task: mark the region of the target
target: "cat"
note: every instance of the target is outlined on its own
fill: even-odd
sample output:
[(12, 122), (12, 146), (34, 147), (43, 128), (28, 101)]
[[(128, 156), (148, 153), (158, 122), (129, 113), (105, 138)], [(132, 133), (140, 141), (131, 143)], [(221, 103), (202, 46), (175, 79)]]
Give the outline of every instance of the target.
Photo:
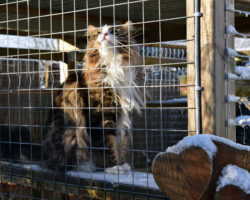
[(88, 40), (84, 57), (84, 63), (83, 70), (69, 75), (62, 88), (55, 97), (50, 126), (53, 127), (47, 132), (44, 144), (45, 151), (48, 156), (48, 167), (53, 169), (66, 170), (74, 169), (86, 171), (93, 171), (104, 168), (106, 172), (112, 173), (116, 173), (120, 171), (129, 171), (130, 167), (126, 162), (126, 149), (130, 134), (131, 124), (130, 116), (133, 111), (140, 113), (144, 103), (142, 92), (139, 86), (143, 85), (144, 73), (141, 67), (142, 62), (135, 46), (136, 41), (133, 38), (134, 28), (130, 20), (124, 24), (114, 27), (106, 25), (100, 28), (90, 25), (88, 27)]

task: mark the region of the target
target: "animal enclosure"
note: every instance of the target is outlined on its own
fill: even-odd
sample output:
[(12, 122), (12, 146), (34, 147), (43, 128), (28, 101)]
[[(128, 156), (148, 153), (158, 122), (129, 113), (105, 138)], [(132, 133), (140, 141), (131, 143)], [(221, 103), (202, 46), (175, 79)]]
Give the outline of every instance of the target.
[[(160, 191), (153, 178), (151, 171), (152, 162), (155, 156), (188, 135), (194, 135), (197, 131), (196, 99), (195, 92), (202, 89), (195, 82), (195, 74), (194, 70), (197, 65), (195, 58), (195, 39), (201, 41), (201, 49), (208, 45), (207, 51), (214, 51), (212, 43), (214, 38), (219, 42), (222, 53), (228, 48), (234, 49), (233, 39), (235, 35), (225, 34), (225, 26), (234, 25), (234, 16), (237, 30), (244, 33), (248, 32), (240, 23), (241, 16), (228, 9), (227, 5), (235, 5), (233, 1), (222, 1), (215, 7), (225, 15), (215, 22), (211, 21), (216, 12), (202, 15), (209, 21), (208, 27), (221, 22), (220, 35), (215, 37), (215, 31), (209, 36), (204, 31), (204, 21), (201, 27), (201, 38), (194, 34), (194, 19), (201, 18), (195, 11), (193, 0), (37, 0), (7, 0), (0, 3), (0, 166), (0, 197), (18, 199), (168, 199), (167, 195)], [(236, 140), (235, 127), (239, 125), (235, 118), (235, 100), (224, 101), (230, 95), (235, 95), (235, 83), (226, 78), (225, 74), (233, 73), (234, 58), (229, 55), (226, 59), (211, 57), (207, 58), (208, 52), (199, 53), (202, 59), (206, 58), (206, 62), (202, 62), (202, 85), (204, 89), (202, 99), (203, 104), (198, 107), (202, 109), (202, 131)], [(86, 130), (88, 138), (87, 145), (80, 146), (81, 135), (75, 134), (74, 155), (77, 160), (71, 161), (72, 155), (64, 154), (66, 150), (64, 133), (68, 130)], [(90, 68), (88, 53), (92, 50), (98, 50), (100, 63), (105, 56), (101, 55), (102, 48), (111, 48), (114, 61), (113, 68), (107, 69), (108, 64), (101, 64), (94, 68)], [(92, 39), (91, 31), (99, 31), (95, 39), (106, 34), (115, 39), (109, 47), (90, 47)], [(109, 132), (116, 133), (115, 142), (118, 153), (117, 165), (110, 167), (108, 159), (114, 148), (107, 145), (106, 138)], [(82, 152), (87, 152), (86, 163), (102, 162), (99, 166), (81, 166), (77, 156)], [(76, 112), (75, 120), (84, 115), (84, 124), (71, 124), (67, 112)], [(49, 143), (50, 147), (47, 151), (46, 141), (55, 139), (50, 134), (56, 126), (60, 130), (58, 140)], [(249, 3), (240, 0), (235, 6), (239, 9), (250, 7)], [(120, 59), (121, 52), (127, 56), (126, 64), (119, 65), (116, 61)], [(95, 86), (91, 85), (91, 80), (100, 72), (99, 85)], [(124, 148), (120, 146), (121, 134), (127, 135), (127, 143)], [(226, 67), (210, 69), (216, 59), (222, 63), (215, 63)], [(106, 91), (111, 91), (110, 99), (116, 99), (105, 102), (104, 95)], [(59, 113), (64, 117), (60, 125), (55, 124)], [(66, 96), (68, 91), (74, 96), (69, 104)], [(121, 163), (120, 148), (124, 150), (125, 161)], [(141, 103), (137, 103), (135, 92), (140, 93)], [(59, 161), (51, 157), (56, 153), (63, 158)], [(119, 70), (123, 71), (121, 77), (110, 79), (118, 74)], [(92, 91), (100, 91), (95, 93), (100, 97), (91, 98)], [(86, 102), (81, 104), (78, 100), (79, 95)], [(53, 160), (52, 168), (47, 165), (48, 160)], [(205, 6), (203, 1), (201, 12), (206, 13)], [(125, 99), (126, 110), (119, 99)], [(60, 171), (53, 168), (60, 162)], [(134, 62), (134, 57), (140, 57), (140, 62)], [(105, 25), (109, 26), (108, 32), (104, 32)], [(106, 120), (116, 123), (105, 125)], [(57, 100), (61, 94), (60, 107)], [(139, 75), (141, 80), (134, 84)], [(89, 82), (84, 80), (88, 74)], [(100, 104), (90, 103), (98, 100)], [(222, 75), (215, 78), (216, 73)], [(112, 84), (115, 80), (120, 84)], [(125, 111), (126, 117), (121, 117)], [(214, 92), (213, 88), (220, 88)], [(121, 33), (122, 28), (127, 29)], [(204, 79), (205, 73), (208, 80)], [(141, 112), (136, 112), (136, 107)]]

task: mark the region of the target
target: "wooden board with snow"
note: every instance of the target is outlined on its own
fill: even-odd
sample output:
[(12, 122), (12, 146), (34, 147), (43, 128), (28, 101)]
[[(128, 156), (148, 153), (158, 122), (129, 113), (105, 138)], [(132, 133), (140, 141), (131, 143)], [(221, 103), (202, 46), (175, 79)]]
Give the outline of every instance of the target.
[[(54, 199), (53, 194), (61, 195), (63, 199), (73, 200), (78, 199), (95, 199), (99, 200), (104, 199), (127, 199), (125, 200), (134, 199), (143, 200), (146, 198), (150, 200), (168, 200), (168, 197), (161, 192), (155, 182), (151, 173), (131, 171), (125, 174), (110, 174), (102, 171), (96, 172), (69, 171), (66, 173), (59, 173), (43, 168), (36, 164), (23, 164), (0, 161), (0, 165), (1, 169), (0, 173), (1, 179), (1, 184), (7, 187), (10, 182), (14, 189), (14, 185), (17, 189), (20, 184), (27, 189), (24, 191), (39, 191), (44, 190), (46, 195), (52, 193), (51, 196), (46, 197), (45, 199)], [(146, 197), (145, 193), (150, 195)]]
[(239, 167), (235, 165), (230, 164), (223, 168), (222, 173), (217, 182), (216, 194), (215, 195), (215, 200), (236, 200), (234, 199), (241, 200), (249, 200), (250, 198), (250, 173), (246, 170)]
[[(156, 182), (162, 191), (166, 193), (170, 198), (172, 200), (194, 200), (199, 199), (204, 200), (211, 199), (211, 200), (215, 198), (216, 190), (218, 185), (218, 181), (223, 169), (228, 165), (234, 165), (248, 172), (250, 171), (250, 147), (237, 144), (226, 139), (211, 135), (202, 134), (202, 135), (190, 136), (186, 137), (176, 145), (167, 149), (166, 152), (161, 153), (156, 156), (153, 163), (153, 174)], [(218, 199), (218, 194), (216, 198)]]

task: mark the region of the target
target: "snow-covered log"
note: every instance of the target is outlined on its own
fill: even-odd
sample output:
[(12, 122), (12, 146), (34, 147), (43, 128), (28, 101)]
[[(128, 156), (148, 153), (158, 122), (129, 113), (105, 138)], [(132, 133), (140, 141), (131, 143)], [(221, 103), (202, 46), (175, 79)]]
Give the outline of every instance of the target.
[(222, 174), (217, 182), (217, 186), (216, 191), (215, 200), (231, 200), (235, 199), (244, 200), (250, 199), (250, 174), (247, 170), (237, 167), (239, 166), (233, 165), (228, 165), (222, 169)]
[(190, 136), (186, 137), (176, 145), (167, 149), (166, 152), (161, 153), (156, 156), (153, 163), (153, 174), (156, 182), (162, 191), (166, 193), (170, 198), (172, 200), (191, 200), (202, 199), (200, 200), (214, 199), (216, 193), (217, 183), (224, 167), (230, 164), (237, 166), (249, 172), (250, 170), (250, 147), (238, 144), (226, 139), (212, 135), (202, 134), (203, 135)]

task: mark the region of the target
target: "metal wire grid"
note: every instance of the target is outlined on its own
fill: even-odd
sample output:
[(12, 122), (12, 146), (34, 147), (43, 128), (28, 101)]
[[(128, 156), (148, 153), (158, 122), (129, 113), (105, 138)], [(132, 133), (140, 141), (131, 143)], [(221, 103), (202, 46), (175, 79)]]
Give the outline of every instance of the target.
[[(75, 48), (76, 51), (85, 51), (83, 45), (86, 44), (86, 39), (80, 42), (76, 35), (86, 32), (93, 12), (94, 14), (98, 13), (99, 19), (98, 27), (102, 26), (106, 23), (102, 15), (105, 9), (112, 11), (113, 19), (111, 22), (112, 27), (120, 26), (116, 21), (117, 12), (121, 11), (120, 7), (126, 7), (124, 21), (129, 20), (133, 20), (132, 5), (139, 5), (141, 8), (141, 20), (133, 22), (134, 25), (141, 26), (142, 30), (142, 39), (138, 46), (157, 45), (162, 49), (163, 41), (162, 31), (165, 22), (178, 23), (181, 21), (194, 16), (179, 16), (167, 18), (162, 18), (163, 12), (167, 12), (167, 10), (162, 10), (161, 6), (163, 1), (159, 0), (153, 1), (156, 5), (157, 17), (150, 19), (149, 13), (145, 13), (145, 5), (148, 1), (98, 1), (79, 1), (75, 0), (70, 4), (62, 0), (55, 3), (51, 0), (45, 1), (13, 1), (8, 0), (0, 6), (6, 8), (5, 19), (0, 20), (0, 25), (5, 26), (7, 37), (12, 34), (13, 25), (16, 26), (16, 35), (25, 34), (31, 37), (43, 38), (46, 37), (52, 39), (58, 35), (64, 40), (71, 37), (72, 43), (75, 47), (80, 46), (82, 49)], [(2, 93), (1, 98), (5, 97), (0, 106), (1, 112), (7, 119), (1, 119), (1, 127), (18, 127), (20, 136), (22, 134), (21, 127), (27, 127), (30, 133), (28, 141), (16, 141), (22, 152), (22, 145), (33, 145), (41, 146), (41, 157), (43, 158), (42, 145), (44, 130), (47, 126), (44, 121), (48, 110), (54, 108), (53, 101), (59, 85), (60, 71), (57, 64), (53, 59), (59, 54), (63, 63), (67, 50), (62, 49), (59, 53), (52, 50), (42, 50), (40, 47), (35, 53), (29, 46), (25, 51), (20, 47), (14, 51), (6, 46), (6, 55), (1, 55), (0, 63), (1, 71), (1, 81), (0, 92)], [(149, 178), (150, 174), (151, 163), (154, 155), (160, 151), (164, 151), (166, 147), (173, 144), (186, 135), (189, 130), (187, 128), (187, 109), (195, 109), (193, 108), (187, 108), (184, 98), (181, 105), (176, 105), (172, 107), (167, 106), (169, 100), (180, 97), (179, 89), (181, 85), (179, 83), (179, 76), (186, 74), (186, 67), (180, 67), (188, 63), (182, 60), (181, 66), (175, 62), (166, 64), (162, 53), (155, 56), (158, 60), (157, 64), (147, 64), (147, 57), (146, 48), (142, 48), (143, 65), (146, 72), (144, 85), (140, 86), (150, 91), (152, 98), (146, 98), (146, 94), (144, 91), (145, 103), (148, 105), (143, 110), (142, 116), (130, 116), (134, 122), (132, 129), (133, 142), (131, 146), (127, 149), (130, 155), (129, 159), (133, 168), (143, 169)], [(55, 177), (49, 180), (46, 179), (44, 174), (39, 177), (32, 175), (22, 175), (23, 170), (20, 166), (19, 175), (12, 173), (12, 167), (10, 167), (8, 173), (1, 168), (1, 182), (4, 178), (9, 177), (10, 182), (16, 182), (21, 183), (23, 179), (31, 180), (31, 186), (28, 193), (25, 188), (21, 187), (18, 190), (15, 185), (9, 185), (8, 192), (3, 191), (3, 185), (0, 189), (1, 194), (11, 197), (16, 196), (26, 199), (39, 199), (50, 198), (57, 199), (60, 195), (53, 191), (50, 197), (44, 188), (45, 182), (50, 182), (54, 184), (64, 185), (66, 194), (60, 198), (67, 199), (68, 189), (71, 185), (66, 177), (59, 181)], [(151, 23), (158, 23), (159, 34), (154, 42), (148, 42), (145, 33), (145, 26)], [(78, 176), (77, 181), (79, 196), (76, 198), (80, 199), (80, 192), (82, 188), (93, 189), (97, 189), (101, 191), (110, 191), (107, 183), (97, 187), (86, 185), (80, 185), (82, 179)], [(117, 188), (117, 199), (124, 193), (139, 194), (156, 198), (167, 198), (164, 196), (134, 191), (128, 191), (125, 189)], [(45, 70), (48, 74), (47, 85), (43, 81), (45, 74), (41, 67), (42, 62), (54, 63), (55, 66)], [(78, 28), (79, 22), (76, 20), (79, 13), (85, 13), (85, 28)], [(60, 18), (61, 31), (54, 31), (53, 26), (55, 17)], [(73, 22), (69, 29), (65, 25), (65, 16), (73, 14)], [(26, 16), (19, 15), (20, 5), (27, 7)], [(49, 30), (45, 33), (42, 27), (45, 19), (49, 21)], [(10, 15), (9, 7), (14, 5), (16, 9), (16, 16)], [(42, 186), (37, 192), (33, 183), (38, 180)], [(67, 71), (75, 73), (80, 70), (74, 63), (74, 67)], [(37, 34), (31, 31), (35, 21), (37, 24)], [(34, 2), (37, 4), (36, 13), (32, 12), (30, 5), (35, 5)], [(33, 155), (33, 148), (30, 148), (30, 159), (34, 164)], [(41, 7), (48, 7), (49, 11), (45, 14)], [(13, 165), (20, 160), (8, 159)], [(61, 10), (54, 11), (54, 5), (61, 7)], [(16, 142), (11, 141), (4, 141), (10, 145)], [(25, 31), (23, 32), (22, 22), (26, 27)], [(147, 182), (147, 188), (151, 184), (148, 178)], [(75, 8), (80, 5), (83, 6), (79, 9)], [(184, 87), (194, 87), (192, 86), (184, 85)], [(90, 197), (95, 198), (91, 192)], [(9, 138), (11, 138), (10, 130), (9, 133)], [(74, 62), (77, 63), (76, 57)], [(91, 177), (90, 181), (94, 182)], [(44, 61), (45, 56), (47, 61)]]

